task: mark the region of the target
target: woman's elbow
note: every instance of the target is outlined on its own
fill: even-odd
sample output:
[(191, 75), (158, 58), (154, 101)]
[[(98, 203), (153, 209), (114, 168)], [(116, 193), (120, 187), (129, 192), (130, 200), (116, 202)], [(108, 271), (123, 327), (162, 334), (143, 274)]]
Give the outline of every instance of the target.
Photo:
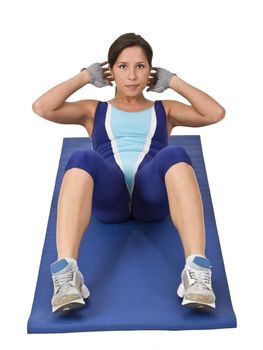
[(44, 112), (41, 107), (41, 105), (40, 107), (37, 101), (34, 101), (32, 104), (32, 109), (34, 113), (42, 117), (44, 117)]
[(224, 108), (223, 107), (221, 108), (220, 109), (214, 118), (214, 121), (213, 119), (214, 123), (215, 123), (219, 122), (224, 119), (226, 112)]

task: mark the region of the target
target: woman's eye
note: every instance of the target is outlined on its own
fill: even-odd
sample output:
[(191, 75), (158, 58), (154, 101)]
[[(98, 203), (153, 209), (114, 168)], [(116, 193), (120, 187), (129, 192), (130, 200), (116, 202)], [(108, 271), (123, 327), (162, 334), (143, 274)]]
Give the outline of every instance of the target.
[[(126, 65), (125, 64), (121, 64), (120, 66), (119, 64), (119, 68), (125, 67)], [(138, 67), (144, 68), (144, 65), (143, 64), (139, 64)]]

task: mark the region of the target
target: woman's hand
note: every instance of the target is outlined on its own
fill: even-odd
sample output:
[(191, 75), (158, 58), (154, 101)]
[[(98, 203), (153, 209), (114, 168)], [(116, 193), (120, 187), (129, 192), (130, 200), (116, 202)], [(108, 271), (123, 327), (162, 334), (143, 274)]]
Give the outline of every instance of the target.
[[(114, 85), (110, 82), (114, 81), (114, 79), (109, 69), (109, 65), (108, 64), (107, 68), (101, 68), (103, 69), (104, 79), (108, 79), (106, 80), (108, 81), (110, 86), (112, 86)], [(104, 65), (108, 63), (108, 61), (105, 61), (100, 64), (103, 65)]]
[(169, 84), (171, 79), (175, 74), (163, 68), (157, 67), (152, 67), (152, 69), (156, 71), (155, 73), (151, 73), (149, 77), (148, 86), (150, 87), (147, 89), (147, 93), (149, 91), (158, 92), (162, 92), (169, 88)]
[(157, 81), (158, 77), (157, 78), (157, 67), (152, 67), (151, 71), (152, 70), (156, 71), (156, 72), (151, 72), (148, 78), (148, 84), (147, 82), (148, 89), (146, 90), (147, 92), (151, 90), (153, 88)]
[(97, 87), (102, 88), (100, 87), (108, 86), (108, 85), (112, 86), (114, 85), (110, 82), (114, 79), (111, 76), (111, 74), (108, 69), (109, 68), (101, 68), (109, 61), (105, 61), (101, 63), (97, 62), (92, 64), (86, 68), (90, 74), (91, 78), (91, 79), (90, 83)]

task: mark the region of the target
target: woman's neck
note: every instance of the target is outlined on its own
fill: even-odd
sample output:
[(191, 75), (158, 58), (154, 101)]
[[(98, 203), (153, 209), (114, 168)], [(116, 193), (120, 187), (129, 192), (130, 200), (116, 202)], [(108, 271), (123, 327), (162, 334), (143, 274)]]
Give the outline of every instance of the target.
[(143, 94), (136, 96), (130, 96), (119, 94), (117, 92), (117, 94), (111, 101), (121, 105), (127, 105), (136, 106), (145, 104), (145, 103), (149, 101), (145, 98)]

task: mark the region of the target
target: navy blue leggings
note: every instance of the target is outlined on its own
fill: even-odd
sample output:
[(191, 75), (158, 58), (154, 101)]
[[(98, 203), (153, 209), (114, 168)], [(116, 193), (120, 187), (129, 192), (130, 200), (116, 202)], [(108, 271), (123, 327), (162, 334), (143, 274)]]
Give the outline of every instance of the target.
[[(190, 157), (182, 147), (174, 145), (170, 145), (163, 148), (149, 161), (138, 170), (135, 176), (135, 182), (131, 200), (125, 181), (124, 175), (122, 171), (114, 160), (106, 159), (94, 150), (77, 150), (71, 156), (65, 168), (65, 172), (72, 168), (80, 168), (88, 172), (92, 177), (94, 182), (94, 186), (92, 202), (92, 213), (98, 220), (109, 223), (116, 223), (125, 221), (131, 218), (146, 222), (158, 221), (163, 219), (170, 214), (167, 193), (164, 178), (167, 170), (173, 165), (180, 162), (186, 162), (193, 167)], [(130, 211), (128, 203), (130, 203)]]

